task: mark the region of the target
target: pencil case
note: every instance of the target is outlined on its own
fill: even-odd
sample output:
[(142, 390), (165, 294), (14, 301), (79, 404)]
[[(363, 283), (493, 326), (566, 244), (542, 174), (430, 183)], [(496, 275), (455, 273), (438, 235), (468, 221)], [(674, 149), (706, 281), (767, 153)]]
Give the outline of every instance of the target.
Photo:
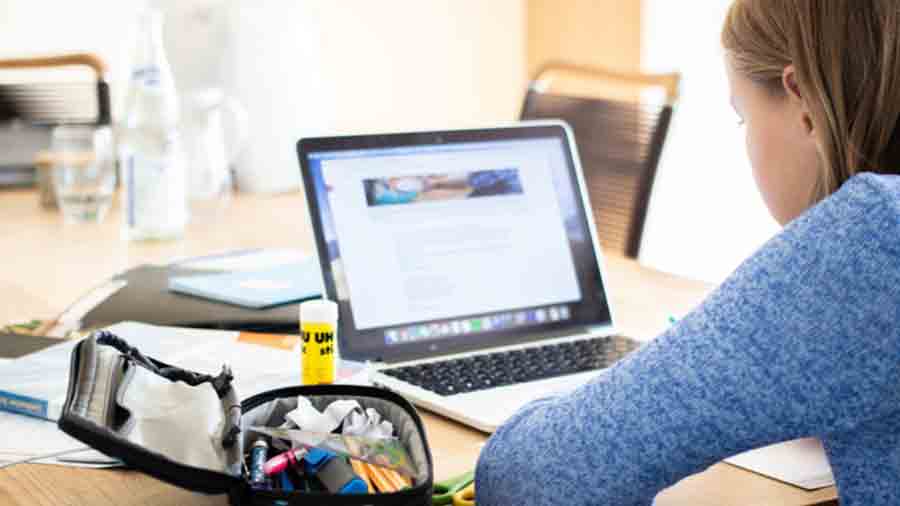
[[(227, 494), (231, 505), (275, 506), (310, 505), (374, 505), (430, 506), (433, 483), (433, 462), (422, 422), (414, 407), (400, 395), (377, 387), (342, 385), (292, 386), (263, 392), (239, 401), (227, 366), (215, 376), (177, 368), (146, 356), (114, 335), (100, 331), (81, 341), (72, 352), (67, 396), (58, 423), (61, 430), (104, 454), (119, 459), (127, 466), (179, 487), (206, 494)], [(297, 405), (299, 396), (306, 398), (316, 409), (322, 410), (336, 400), (356, 400), (363, 409), (373, 408), (394, 427), (394, 434), (407, 450), (412, 475), (412, 486), (395, 492), (346, 494), (318, 491), (263, 489), (251, 485), (245, 457), (259, 435), (249, 428), (259, 426), (277, 428), (284, 422), (285, 415)]]

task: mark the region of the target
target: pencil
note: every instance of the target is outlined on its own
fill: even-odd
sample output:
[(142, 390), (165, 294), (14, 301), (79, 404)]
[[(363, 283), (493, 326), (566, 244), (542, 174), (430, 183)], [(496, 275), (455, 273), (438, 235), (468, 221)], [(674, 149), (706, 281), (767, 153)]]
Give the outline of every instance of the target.
[(390, 470), (383, 467), (375, 466), (378, 472), (391, 484), (395, 491), (401, 490), (404, 486), (403, 481), (398, 479), (397, 475)]
[(370, 478), (380, 493), (396, 492), (392, 484), (376, 470), (375, 466), (367, 463), (360, 463), (364, 467)]
[(406, 483), (401, 479), (397, 479), (397, 475), (384, 467), (374, 464), (367, 464), (368, 468), (372, 474), (378, 477), (380, 481), (387, 485), (387, 489), (391, 492), (395, 492), (404, 488)]
[(365, 468), (363, 463), (352, 458), (348, 459), (351, 466), (355, 473), (366, 483), (368, 490), (369, 494), (375, 493), (375, 490), (373, 486), (368, 473)]
[(391, 481), (397, 485), (399, 489), (412, 487), (411, 480), (398, 472), (392, 469), (382, 467), (381, 469), (382, 473), (388, 477)]
[(383, 466), (374, 465), (378, 473), (385, 478), (398, 490), (411, 487), (410, 481), (394, 470)]

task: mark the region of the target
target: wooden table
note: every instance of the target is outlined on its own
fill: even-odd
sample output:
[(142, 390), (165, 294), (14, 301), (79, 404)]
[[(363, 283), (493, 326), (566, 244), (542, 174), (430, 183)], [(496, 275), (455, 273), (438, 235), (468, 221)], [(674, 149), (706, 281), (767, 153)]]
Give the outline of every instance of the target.
[[(300, 193), (271, 196), (239, 196), (217, 221), (191, 224), (182, 241), (132, 244), (120, 240), (117, 208), (101, 225), (64, 225), (58, 213), (38, 208), (38, 195), (32, 191), (7, 191), (0, 193), (0, 247), (4, 264), (0, 270), (0, 323), (55, 316), (88, 289), (120, 271), (142, 263), (164, 263), (176, 258), (214, 253), (239, 248), (266, 247), (294, 247), (310, 251), (314, 247), (310, 231), (305, 228), (305, 204)], [(0, 471), (0, 505), (40, 506), (79, 505), (225, 505), (224, 497), (193, 494), (132, 471), (79, 469), (47, 465), (22, 465)], [(708, 293), (710, 286), (656, 271), (624, 258), (610, 257), (605, 260), (607, 281), (618, 326), (628, 335), (650, 339), (666, 326), (668, 316), (686, 313)], [(787, 505), (796, 506), (827, 503), (837, 496), (834, 487), (810, 493), (725, 464), (717, 464), (661, 493), (658, 505), (725, 506)], [(486, 435), (428, 412), (423, 413), (434, 456), (436, 478), (441, 479), (472, 468)]]

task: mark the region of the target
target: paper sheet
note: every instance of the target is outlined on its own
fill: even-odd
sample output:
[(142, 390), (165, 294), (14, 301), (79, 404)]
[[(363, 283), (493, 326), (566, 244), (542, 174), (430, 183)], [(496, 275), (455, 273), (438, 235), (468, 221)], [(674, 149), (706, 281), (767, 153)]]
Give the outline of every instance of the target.
[(725, 462), (775, 479), (808, 490), (814, 490), (836, 484), (823, 447), (819, 439), (805, 438), (781, 443), (750, 451), (728, 458)]
[[(84, 447), (85, 444), (70, 437), (57, 428), (56, 423), (40, 419), (7, 413), (0, 412), (0, 431), (4, 436), (0, 441), (0, 464), (25, 458), (39, 456), (66, 450)], [(42, 460), (37, 462), (62, 465), (94, 467), (112, 467), (120, 464), (117, 460), (93, 450), (70, 454), (56, 458)]]
[(344, 419), (353, 411), (362, 409), (359, 403), (354, 400), (341, 400), (330, 403), (323, 412), (317, 411), (306, 397), (298, 397), (298, 406), (284, 416), (298, 427), (306, 431), (329, 433), (341, 425)]
[(381, 415), (374, 408), (368, 408), (365, 412), (355, 411), (348, 414), (347, 418), (344, 422), (342, 433), (346, 435), (362, 436), (373, 438), (388, 438), (393, 436), (394, 432), (393, 423), (382, 419)]

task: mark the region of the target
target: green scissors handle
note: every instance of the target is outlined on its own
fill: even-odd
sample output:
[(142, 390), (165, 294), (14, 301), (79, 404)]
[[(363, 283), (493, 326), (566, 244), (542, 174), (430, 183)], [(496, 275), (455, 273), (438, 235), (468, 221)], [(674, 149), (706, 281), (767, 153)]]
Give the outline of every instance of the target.
[(432, 506), (445, 506), (453, 503), (453, 496), (474, 481), (474, 471), (470, 471), (455, 477), (435, 483), (433, 489)]

